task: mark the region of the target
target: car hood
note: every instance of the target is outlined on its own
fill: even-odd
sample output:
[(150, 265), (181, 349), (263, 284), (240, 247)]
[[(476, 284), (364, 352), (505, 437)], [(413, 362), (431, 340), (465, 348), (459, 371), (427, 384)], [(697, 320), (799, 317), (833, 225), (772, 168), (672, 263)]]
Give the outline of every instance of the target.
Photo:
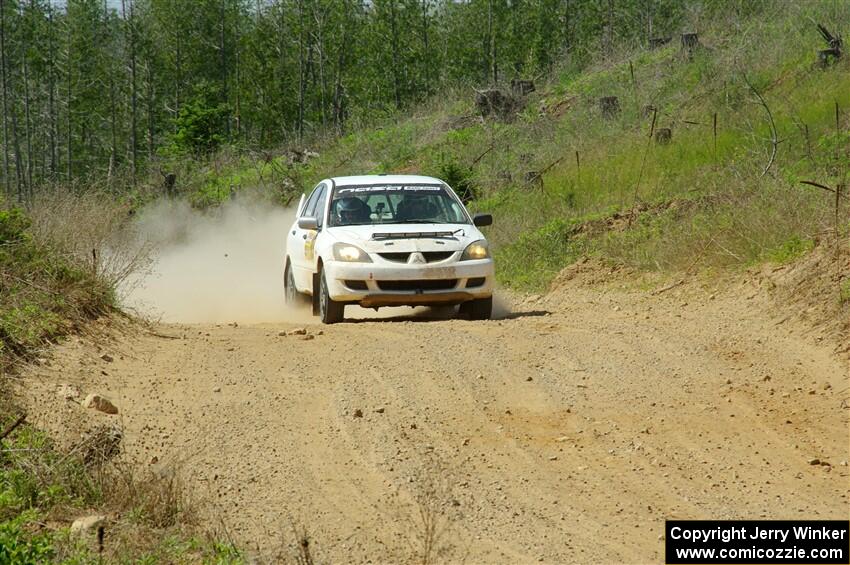
[(346, 226), (328, 228), (328, 233), (336, 241), (353, 244), (368, 252), (450, 251), (463, 250), (470, 243), (484, 238), (478, 229), (470, 224), (382, 224), (380, 225)]

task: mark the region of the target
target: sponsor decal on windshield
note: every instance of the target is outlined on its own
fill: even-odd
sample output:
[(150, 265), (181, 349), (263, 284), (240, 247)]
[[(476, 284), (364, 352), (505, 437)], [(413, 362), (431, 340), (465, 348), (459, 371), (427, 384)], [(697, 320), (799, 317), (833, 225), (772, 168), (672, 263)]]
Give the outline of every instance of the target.
[(401, 186), (397, 185), (382, 185), (378, 186), (346, 187), (337, 187), (336, 194), (341, 196), (348, 194), (368, 193), (377, 192), (393, 192), (397, 193), (414, 192), (443, 192), (443, 187), (439, 186), (427, 185)]

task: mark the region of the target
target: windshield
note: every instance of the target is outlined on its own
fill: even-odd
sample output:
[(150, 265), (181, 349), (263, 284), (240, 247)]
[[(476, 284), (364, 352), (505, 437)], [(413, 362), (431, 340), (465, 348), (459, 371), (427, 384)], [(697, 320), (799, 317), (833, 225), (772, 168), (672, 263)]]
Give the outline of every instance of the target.
[(468, 224), (469, 220), (460, 203), (442, 185), (372, 185), (337, 187), (334, 191), (330, 207), (329, 226), (396, 224), (400, 223), (457, 224)]

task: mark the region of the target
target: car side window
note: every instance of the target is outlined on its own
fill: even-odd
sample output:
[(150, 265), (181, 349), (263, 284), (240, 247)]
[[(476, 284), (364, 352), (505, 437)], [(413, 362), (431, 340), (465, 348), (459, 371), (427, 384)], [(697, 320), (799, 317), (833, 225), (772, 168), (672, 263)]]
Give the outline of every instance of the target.
[(317, 223), (319, 228), (323, 227), (324, 214), (327, 202), (328, 192), (326, 185), (322, 184), (320, 191), (314, 210), (314, 215), (317, 219)]
[(307, 200), (304, 207), (301, 217), (314, 217), (316, 208), (316, 204), (324, 188), (324, 184), (318, 184), (314, 189)]
[(310, 213), (316, 209), (316, 201), (319, 197), (319, 192), (323, 185), (319, 184), (313, 190), (307, 198), (307, 202), (304, 203), (304, 208), (301, 212), (301, 218), (309, 218), (312, 214)]

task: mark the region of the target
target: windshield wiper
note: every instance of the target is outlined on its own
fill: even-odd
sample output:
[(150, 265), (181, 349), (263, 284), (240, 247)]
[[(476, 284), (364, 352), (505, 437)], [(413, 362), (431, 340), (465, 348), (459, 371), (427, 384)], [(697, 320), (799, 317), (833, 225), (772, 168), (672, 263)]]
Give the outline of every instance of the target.
[(408, 220), (398, 220), (391, 222), (386, 223), (399, 224), (447, 224), (450, 222), (444, 222), (431, 220), (421, 219), (412, 219)]

